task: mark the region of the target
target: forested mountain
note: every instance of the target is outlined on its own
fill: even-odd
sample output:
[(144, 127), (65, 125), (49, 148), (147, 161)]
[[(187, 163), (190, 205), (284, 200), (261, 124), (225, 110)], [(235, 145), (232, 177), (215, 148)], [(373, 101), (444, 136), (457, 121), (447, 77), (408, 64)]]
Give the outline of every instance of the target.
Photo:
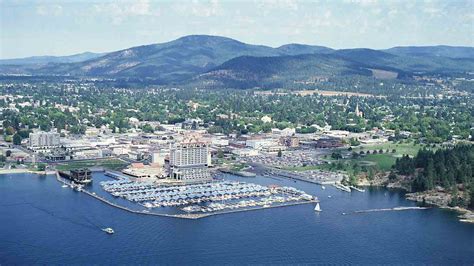
[[(183, 37), (173, 41), (165, 43), (140, 46), (109, 53), (101, 57), (74, 64), (51, 64), (40, 68), (36, 67), (23, 68), (24, 72), (30, 74), (49, 74), (83, 76), (133, 77), (158, 79), (166, 82), (186, 79), (209, 70), (233, 58), (245, 55), (256, 56), (278, 56), (284, 54), (284, 51), (266, 46), (246, 44), (229, 38), (203, 35), (193, 35)], [(18, 74), (21, 69), (13, 66), (3, 66), (3, 73), (13, 70)]]
[(333, 76), (334, 75), (372, 75), (370, 70), (360, 68), (357, 64), (332, 55), (320, 54), (306, 54), (304, 55), (272, 57), (251, 57), (247, 56), (235, 58), (204, 74), (197, 76), (194, 81), (204, 85), (219, 86), (238, 88), (246, 88), (260, 86), (278, 87), (288, 82), (292, 83), (296, 80), (305, 80), (313, 78)]
[[(297, 44), (289, 44), (274, 48), (266, 46), (246, 44), (230, 38), (204, 35), (190, 35), (170, 42), (140, 46), (109, 53), (101, 56), (94, 54), (86, 54), (56, 58), (38, 58), (3, 60), (0, 69), (0, 74), (55, 75), (64, 76), (120, 78), (152, 81), (156, 84), (170, 84), (207, 86), (208, 85), (240, 88), (263, 87), (274, 87), (295, 82), (307, 82), (334, 77), (342, 78), (356, 75), (370, 77), (381, 73), (386, 77), (402, 79), (411, 77), (413, 73), (446, 74), (474, 72), (474, 58), (469, 56), (473, 48), (467, 47), (397, 47), (383, 51), (368, 49), (351, 49), (335, 50), (326, 47)], [(44, 64), (38, 62), (49, 62)], [(448, 53), (452, 50), (453, 54)]]
[(334, 50), (330, 48), (322, 46), (307, 45), (301, 44), (288, 44), (286, 45), (282, 45), (276, 49), (282, 52), (282, 54), (289, 55), (312, 54), (319, 54), (323, 53), (325, 54), (333, 52)]
[(474, 59), (457, 59), (442, 57), (417, 57), (399, 56), (371, 49), (348, 49), (320, 54), (307, 54), (292, 56), (268, 57), (253, 57), (245, 56), (232, 59), (206, 73), (199, 75), (193, 79), (194, 84), (204, 86), (220, 86), (236, 88), (267, 87), (279, 87), (297, 82), (313, 82), (317, 80), (328, 78), (341, 78), (355, 75), (369, 77), (381, 72), (392, 78), (402, 78), (409, 77), (416, 72), (439, 74), (447, 74), (468, 72), (474, 69)]

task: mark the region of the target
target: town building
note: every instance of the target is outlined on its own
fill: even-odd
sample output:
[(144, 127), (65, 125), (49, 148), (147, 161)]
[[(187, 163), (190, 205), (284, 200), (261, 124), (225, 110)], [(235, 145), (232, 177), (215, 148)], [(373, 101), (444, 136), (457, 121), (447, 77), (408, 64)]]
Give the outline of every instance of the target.
[(208, 167), (210, 162), (210, 151), (208, 142), (199, 141), (192, 139), (188, 139), (176, 144), (170, 149), (170, 164), (169, 166), (170, 178), (178, 180), (188, 183), (197, 182), (206, 182), (212, 180)]
[(281, 144), (287, 147), (294, 148), (299, 147), (299, 138), (295, 136), (291, 136), (287, 137), (284, 137), (280, 139), (280, 144)]
[(317, 140), (316, 143), (316, 148), (335, 148), (342, 147), (343, 145), (342, 140), (338, 138), (328, 137), (324, 138), (322, 138)]
[(38, 132), (34, 132), (29, 134), (29, 146), (31, 150), (37, 151), (48, 152), (52, 149), (56, 148), (60, 146), (60, 134), (56, 132), (46, 132), (40, 131)]

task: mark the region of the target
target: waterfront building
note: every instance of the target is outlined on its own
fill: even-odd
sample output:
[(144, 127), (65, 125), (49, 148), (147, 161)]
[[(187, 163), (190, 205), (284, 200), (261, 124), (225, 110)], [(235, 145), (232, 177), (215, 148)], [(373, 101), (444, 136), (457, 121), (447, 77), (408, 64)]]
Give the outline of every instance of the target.
[(61, 177), (69, 179), (77, 183), (83, 184), (87, 184), (92, 182), (92, 176), (91, 171), (87, 168), (81, 168), (77, 169), (73, 169), (69, 171), (58, 171), (58, 172)]
[(199, 141), (192, 139), (188, 139), (174, 145), (170, 151), (170, 178), (186, 182), (203, 182), (213, 180), (208, 169), (210, 158), (209, 144), (207, 142)]

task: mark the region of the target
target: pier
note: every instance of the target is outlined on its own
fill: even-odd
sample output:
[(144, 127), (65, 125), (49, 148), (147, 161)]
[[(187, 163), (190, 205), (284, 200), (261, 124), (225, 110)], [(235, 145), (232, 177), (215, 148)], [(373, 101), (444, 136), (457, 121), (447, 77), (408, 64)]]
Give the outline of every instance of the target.
[(339, 183), (335, 183), (332, 185), (336, 188), (349, 193), (351, 192), (351, 188), (346, 186)]

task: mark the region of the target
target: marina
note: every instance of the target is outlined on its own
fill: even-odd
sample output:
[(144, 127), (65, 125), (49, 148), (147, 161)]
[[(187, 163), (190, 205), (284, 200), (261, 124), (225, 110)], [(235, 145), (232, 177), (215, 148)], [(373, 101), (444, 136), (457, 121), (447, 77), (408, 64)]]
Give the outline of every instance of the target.
[[(75, 190), (86, 194), (113, 207), (137, 214), (190, 219), (196, 219), (218, 214), (226, 214), (238, 212), (281, 207), (313, 203), (319, 203), (318, 199), (302, 191), (292, 187), (266, 186), (242, 182), (228, 181), (217, 181), (201, 184), (173, 186), (162, 186), (153, 182), (133, 181), (122, 176), (118, 179), (99, 182), (104, 192), (109, 193), (115, 198), (122, 198), (130, 201), (131, 206), (125, 206), (89, 190), (86, 186), (72, 182), (63, 178), (57, 173), (55, 178), (65, 186), (68, 186)], [(171, 213), (159, 212), (160, 207), (175, 210)], [(116, 178), (113, 173), (107, 172), (103, 176)]]
[[(136, 202), (149, 209), (164, 207), (182, 207), (181, 210), (187, 213), (208, 213), (245, 208), (264, 207), (270, 207), (275, 204), (310, 201), (311, 202), (316, 200), (314, 197), (304, 192), (291, 187), (269, 186), (269, 187), (250, 183), (230, 181), (216, 181), (208, 183), (176, 186), (160, 186), (152, 182), (137, 182), (128, 180), (101, 181), (102, 188), (116, 197), (121, 197), (133, 202)], [(239, 200), (245, 198), (245, 200)]]

